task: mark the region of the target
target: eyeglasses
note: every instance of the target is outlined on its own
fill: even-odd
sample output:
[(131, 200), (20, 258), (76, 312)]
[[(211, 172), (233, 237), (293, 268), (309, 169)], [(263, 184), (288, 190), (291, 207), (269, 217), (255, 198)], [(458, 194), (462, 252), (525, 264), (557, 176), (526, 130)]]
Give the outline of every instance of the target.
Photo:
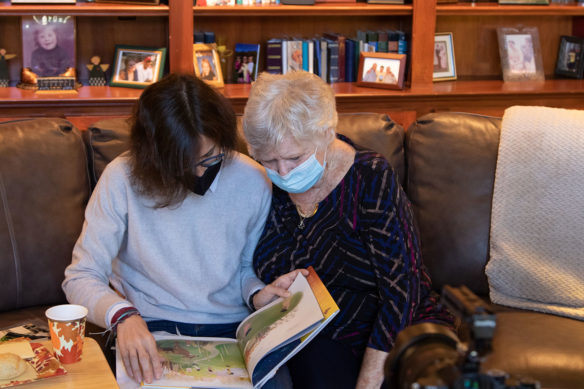
[(197, 163), (195, 166), (196, 167), (200, 166), (206, 168), (213, 166), (221, 162), (222, 161), (224, 157), (224, 153), (219, 153), (219, 154), (205, 158)]

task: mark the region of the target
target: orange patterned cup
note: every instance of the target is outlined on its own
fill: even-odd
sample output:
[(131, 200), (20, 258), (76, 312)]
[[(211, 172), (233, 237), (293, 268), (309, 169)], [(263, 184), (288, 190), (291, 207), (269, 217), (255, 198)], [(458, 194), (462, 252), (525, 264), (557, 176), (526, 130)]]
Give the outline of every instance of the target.
[(56, 358), (62, 363), (67, 364), (76, 362), (81, 360), (81, 357), (85, 332), (85, 327), (86, 317), (88, 312), (87, 308), (80, 305), (68, 304), (64, 304), (47, 309), (45, 313), (48, 320), (52, 345)]

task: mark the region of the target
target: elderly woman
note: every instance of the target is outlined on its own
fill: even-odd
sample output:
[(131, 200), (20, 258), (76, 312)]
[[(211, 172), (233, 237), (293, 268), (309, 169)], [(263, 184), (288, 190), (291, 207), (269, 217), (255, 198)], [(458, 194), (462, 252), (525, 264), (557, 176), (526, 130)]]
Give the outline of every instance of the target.
[(411, 324), (423, 321), (450, 324), (450, 316), (437, 304), (431, 292), (431, 284), (421, 259), (418, 237), (410, 204), (391, 167), (379, 153), (361, 149), (347, 138), (335, 133), (337, 118), (334, 93), (330, 87), (317, 76), (303, 72), (293, 72), (283, 75), (262, 74), (252, 88), (244, 114), (243, 127), (252, 154), (266, 169), (268, 176), (275, 185), (270, 212), (254, 255), (254, 269), (264, 282), (269, 283), (291, 270), (313, 265), (342, 310), (319, 336), (288, 363), (295, 388), (379, 388), (383, 380), (383, 364), (398, 332)]

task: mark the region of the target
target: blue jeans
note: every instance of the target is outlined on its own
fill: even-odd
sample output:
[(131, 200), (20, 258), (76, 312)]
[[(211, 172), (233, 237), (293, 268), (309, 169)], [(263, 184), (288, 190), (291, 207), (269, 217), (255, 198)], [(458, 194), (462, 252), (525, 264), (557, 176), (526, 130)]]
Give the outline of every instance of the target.
[[(187, 336), (220, 337), (235, 338), (235, 334), (239, 323), (209, 324), (192, 324), (176, 322), (165, 320), (155, 320), (147, 322), (148, 328), (151, 332), (160, 331)], [(292, 382), (287, 366), (283, 365), (276, 373), (275, 376), (264, 385), (261, 389), (293, 389)]]

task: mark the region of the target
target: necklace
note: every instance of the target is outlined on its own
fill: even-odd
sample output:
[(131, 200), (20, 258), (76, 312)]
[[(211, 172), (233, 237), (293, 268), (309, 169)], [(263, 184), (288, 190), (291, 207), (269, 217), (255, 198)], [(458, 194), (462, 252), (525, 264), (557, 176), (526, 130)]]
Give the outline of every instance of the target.
[(305, 219), (311, 217), (315, 215), (318, 209), (318, 203), (316, 203), (313, 211), (309, 214), (305, 214), (301, 211), (299, 206), (297, 204), (296, 206), (297, 212), (300, 218), (300, 219), (299, 223), (297, 227), (302, 231), (305, 227), (305, 222), (304, 224)]

